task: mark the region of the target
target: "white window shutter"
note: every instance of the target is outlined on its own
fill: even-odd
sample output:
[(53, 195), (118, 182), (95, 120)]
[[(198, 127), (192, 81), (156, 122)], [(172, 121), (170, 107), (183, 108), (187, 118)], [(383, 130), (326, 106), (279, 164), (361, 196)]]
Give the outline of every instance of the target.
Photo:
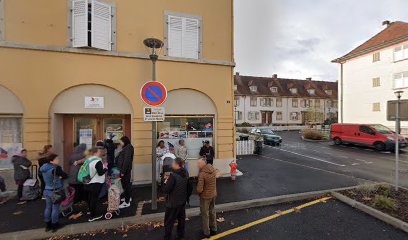
[(183, 25), (183, 36), (182, 47), (183, 45), (182, 52), (182, 56), (186, 58), (198, 59), (199, 55), (199, 20), (194, 18), (184, 18)]
[(110, 51), (112, 48), (112, 19), (112, 9), (110, 5), (100, 2), (96, 0), (92, 0), (91, 15), (92, 16), (91, 23), (91, 43), (92, 47), (96, 48)]
[(73, 0), (72, 3), (72, 46), (75, 47), (86, 47), (88, 44), (88, 0)]
[(168, 55), (174, 57), (182, 57), (182, 49), (183, 29), (183, 18), (181, 17), (173, 16), (169, 15), (168, 18)]

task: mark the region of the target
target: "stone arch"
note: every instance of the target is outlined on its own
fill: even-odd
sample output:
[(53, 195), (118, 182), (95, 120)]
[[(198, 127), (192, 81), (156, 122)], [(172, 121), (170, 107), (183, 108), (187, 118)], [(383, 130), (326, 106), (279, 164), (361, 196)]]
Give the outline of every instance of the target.
[(22, 103), (18, 97), (10, 90), (7, 88), (0, 85), (0, 102), (3, 104), (0, 104), (0, 114), (23, 114), (24, 112), (24, 108)]
[(168, 96), (165, 103), (163, 105), (166, 110), (166, 114), (172, 114), (177, 115), (189, 113), (187, 114), (206, 114), (217, 115), (217, 109), (215, 104), (213, 100), (206, 94), (200, 91), (193, 89), (176, 89), (168, 92)]

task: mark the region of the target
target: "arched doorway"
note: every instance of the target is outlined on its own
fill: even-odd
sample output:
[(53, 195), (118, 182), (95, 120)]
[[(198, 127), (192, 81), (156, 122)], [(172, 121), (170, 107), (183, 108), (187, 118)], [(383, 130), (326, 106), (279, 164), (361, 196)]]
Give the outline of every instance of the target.
[(57, 152), (63, 152), (64, 166), (66, 170), (69, 168), (69, 157), (76, 145), (83, 143), (87, 144), (88, 148), (95, 145), (97, 141), (112, 138), (116, 143), (124, 135), (131, 137), (131, 117), (133, 113), (132, 106), (127, 98), (118, 91), (108, 87), (100, 85), (80, 85), (66, 90), (59, 94), (54, 100), (51, 106), (50, 110), (52, 130), (51, 134), (54, 147)]
[(1, 86), (0, 87), (0, 142), (0, 169), (8, 169), (12, 168), (11, 157), (15, 154), (16, 149), (23, 146), (22, 122), (23, 112), (23, 106), (21, 102), (16, 95), (6, 88)]

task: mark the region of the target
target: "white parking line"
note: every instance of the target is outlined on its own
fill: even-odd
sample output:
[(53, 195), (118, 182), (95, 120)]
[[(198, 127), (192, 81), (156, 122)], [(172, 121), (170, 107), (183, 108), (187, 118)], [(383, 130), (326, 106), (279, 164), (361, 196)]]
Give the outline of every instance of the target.
[(360, 165), (360, 163), (352, 163), (351, 165), (353, 166)]
[(322, 162), (329, 164), (335, 165), (338, 166), (344, 167), (347, 165), (339, 164), (332, 162), (322, 159), (306, 155), (301, 154), (296, 152), (291, 152), (293, 151), (286, 150), (279, 148), (274, 148), (285, 152), (286, 152), (300, 156)]

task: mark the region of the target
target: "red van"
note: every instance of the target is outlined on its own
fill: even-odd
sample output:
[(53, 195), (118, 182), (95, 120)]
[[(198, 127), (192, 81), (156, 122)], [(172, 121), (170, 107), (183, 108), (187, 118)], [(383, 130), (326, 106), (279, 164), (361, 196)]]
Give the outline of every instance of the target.
[[(373, 147), (379, 151), (388, 150), (395, 150), (395, 144), (396, 134), (390, 129), (380, 124), (332, 124), (331, 129), (331, 138), (336, 145), (339, 145), (343, 143), (349, 143), (368, 146)], [(407, 140), (403, 136), (399, 136), (399, 145), (401, 149), (407, 147)]]

